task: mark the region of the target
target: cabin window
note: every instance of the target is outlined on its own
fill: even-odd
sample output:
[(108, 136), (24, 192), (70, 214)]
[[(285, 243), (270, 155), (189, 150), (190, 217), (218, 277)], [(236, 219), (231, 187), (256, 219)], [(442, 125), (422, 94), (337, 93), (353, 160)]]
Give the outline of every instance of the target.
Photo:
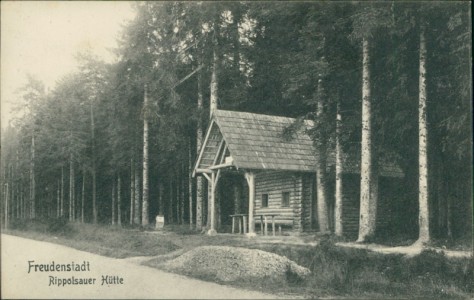
[(289, 207), (290, 203), (290, 192), (282, 192), (282, 201), (281, 206), (284, 207)]
[(268, 194), (262, 194), (262, 198), (261, 207), (264, 208), (268, 207)]

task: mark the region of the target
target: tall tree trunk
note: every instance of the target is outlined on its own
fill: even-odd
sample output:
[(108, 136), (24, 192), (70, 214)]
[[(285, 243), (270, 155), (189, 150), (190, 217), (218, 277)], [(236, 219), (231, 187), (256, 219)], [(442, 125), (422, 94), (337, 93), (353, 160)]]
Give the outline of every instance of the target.
[(148, 158), (148, 127), (149, 123), (148, 118), (148, 102), (147, 89), (147, 85), (145, 85), (144, 90), (144, 111), (143, 140), (143, 179), (142, 177), (143, 185), (143, 189), (142, 194), (143, 199), (142, 208), (142, 226), (147, 226), (149, 223), (149, 214), (148, 210), (149, 202), (149, 197), (148, 174), (148, 167), (149, 163)]
[(169, 201), (168, 210), (169, 220), (168, 220), (170, 224), (173, 223), (173, 200), (174, 202), (173, 196), (174, 198), (173, 193), (174, 189), (173, 188), (173, 176), (171, 173), (169, 180)]
[[(198, 117), (196, 137), (196, 150), (197, 156), (202, 146), (203, 134), (202, 114), (203, 106), (202, 79), (202, 73), (198, 71), (197, 78), (198, 85), (197, 90), (198, 96), (197, 103), (197, 107), (199, 115)], [(196, 181), (196, 230), (202, 230), (203, 222), (203, 209), (204, 188), (203, 184), (204, 184), (202, 176), (197, 176)], [(199, 60), (200, 64), (203, 62), (200, 55)]]
[(448, 197), (446, 200), (447, 203), (446, 208), (446, 231), (447, 237), (450, 241), (451, 240), (453, 236), (452, 223), (452, 206), (451, 201), (452, 203), (451, 196), (452, 195), (448, 195)]
[(140, 180), (139, 169), (137, 165), (135, 165), (134, 175), (135, 185), (134, 183), (135, 189), (135, 205), (134, 209), (135, 213), (134, 218), (134, 224), (139, 225), (141, 224), (140, 197)]
[(426, 43), (424, 33), (424, 26), (420, 30), (419, 69), (419, 148), (419, 202), (419, 232), (418, 243), (425, 244), (430, 241), (429, 210), (428, 172), (428, 156), (427, 149), (428, 143), (427, 120), (427, 104), (426, 81)]
[(14, 176), (15, 178), (13, 163), (10, 167), (10, 180), (11, 198), (11, 209), (10, 207), (11, 213), (11, 218), (13, 219), (15, 216), (15, 189)]
[(362, 130), (361, 153), (361, 174), (360, 197), (360, 209), (359, 232), (357, 242), (364, 242), (371, 238), (375, 234), (377, 206), (376, 180), (377, 174), (374, 174), (374, 163), (372, 137), (372, 120), (370, 86), (369, 57), (369, 44), (367, 39), (363, 39), (363, 69), (362, 100)]
[[(318, 221), (319, 227), (320, 232), (325, 233), (329, 232), (328, 213), (327, 205), (326, 188), (326, 181), (325, 177), (326, 169), (326, 146), (325, 137), (321, 129), (319, 129), (319, 135), (316, 142), (316, 178), (317, 200)], [(317, 103), (316, 120), (319, 124), (318, 128), (321, 128), (321, 124), (324, 112), (324, 104), (322, 82), (321, 77), (318, 81), (317, 92)]]
[(111, 221), (112, 225), (115, 225), (116, 213), (116, 207), (115, 190), (115, 176), (113, 176), (112, 193), (112, 204), (111, 209), (112, 207), (112, 219)]
[(19, 175), (19, 152), (17, 148), (16, 153), (15, 174), (15, 178), (16, 184), (15, 183), (16, 205), (16, 218), (20, 218), (20, 193), (19, 188), (20, 182), (18, 181)]
[(118, 175), (117, 188), (117, 223), (120, 227), (122, 223), (121, 218), (121, 179), (120, 175)]
[(209, 230), (211, 227), (211, 215), (212, 211), (211, 209), (212, 207), (210, 203), (211, 202), (210, 198), (212, 193), (212, 187), (210, 182), (208, 180), (207, 189), (207, 196), (208, 200), (207, 201), (207, 211), (206, 226)]
[(211, 79), (210, 88), (210, 116), (211, 118), (215, 110), (217, 110), (218, 104), (218, 80), (217, 76), (218, 62), (217, 50), (213, 50), (213, 63)]
[(35, 138), (34, 133), (33, 133), (31, 141), (31, 152), (30, 173), (30, 217), (35, 219), (36, 215), (36, 190), (35, 169)]
[(5, 202), (5, 220), (4, 218), (5, 224), (5, 229), (8, 229), (9, 219), (8, 220), (9, 208), (9, 204), (8, 206), (9, 198), (9, 185), (7, 181), (5, 184), (4, 196)]
[(72, 163), (72, 200), (72, 220), (75, 221), (76, 219), (76, 198), (75, 181), (75, 175), (74, 160)]
[(60, 208), (60, 216), (63, 217), (64, 215), (64, 197), (65, 193), (64, 180), (64, 166), (62, 163), (61, 168), (61, 191)]
[(188, 156), (189, 154), (188, 163), (188, 192), (189, 212), (189, 221), (190, 229), (193, 229), (193, 190), (192, 169), (192, 147), (191, 138), (190, 136), (188, 143)]
[[(218, 104), (218, 67), (219, 63), (218, 50), (218, 44), (217, 39), (219, 26), (218, 26), (216, 21), (214, 25), (213, 48), (213, 64), (211, 77), (210, 90), (210, 117), (212, 118), (214, 111), (217, 110)], [(211, 228), (210, 219), (211, 221), (211, 205), (208, 206), (207, 228)], [(211, 186), (208, 182), (208, 204), (210, 195)]]
[(73, 184), (74, 177), (73, 162), (73, 155), (71, 151), (69, 159), (69, 204), (69, 221), (73, 221), (73, 199), (74, 195)]
[(179, 168), (178, 171), (176, 173), (176, 193), (175, 197), (176, 207), (176, 222), (179, 224), (181, 224), (180, 211), (180, 174), (181, 170)]
[(82, 174), (83, 176), (82, 181), (82, 185), (81, 202), (81, 223), (84, 223), (84, 216), (85, 198), (85, 190), (86, 172), (85, 167), (83, 167), (83, 171)]
[(336, 131), (336, 135), (335, 166), (335, 180), (336, 178), (335, 187), (335, 233), (338, 237), (343, 235), (343, 222), (342, 218), (343, 212), (343, 183), (342, 181), (343, 167), (341, 141), (342, 118), (340, 112), (339, 101), (337, 104)]
[(26, 217), (26, 203), (24, 195), (24, 188), (25, 190), (23, 178), (21, 177), (22, 186), (21, 191), (21, 197), (22, 207), (22, 211), (21, 215), (22, 219), (25, 219)]
[(61, 202), (60, 197), (60, 180), (58, 180), (57, 191), (57, 212), (56, 217), (59, 218), (61, 216), (60, 203)]
[(159, 198), (158, 202), (159, 214), (163, 216), (165, 215), (164, 208), (163, 195), (164, 197), (164, 185), (162, 180), (160, 180), (158, 184), (159, 186)]
[(186, 183), (186, 179), (185, 181), (186, 176), (185, 173), (186, 175), (184, 164), (183, 162), (181, 165), (181, 176), (180, 181), (181, 179), (180, 194), (180, 202), (181, 200), (180, 210), (181, 224), (185, 224), (185, 203)]
[[(233, 68), (236, 76), (239, 76), (240, 70), (240, 47), (239, 22), (241, 21), (242, 17), (241, 7), (240, 5), (236, 5), (234, 9), (232, 10), (234, 22), (233, 27), (232, 33), (233, 51)], [(237, 78), (233, 79), (237, 82)]]
[(91, 125), (91, 149), (92, 171), (91, 169), (92, 177), (92, 201), (93, 219), (93, 223), (97, 225), (98, 219), (98, 213), (97, 202), (96, 195), (97, 197), (96, 188), (96, 163), (95, 130), (94, 115), (93, 106), (93, 102), (91, 101), (90, 111)]
[(134, 160), (135, 159), (131, 158), (130, 171), (130, 224), (131, 226), (134, 222), (134, 217), (135, 213), (134, 209), (135, 203), (134, 205), (135, 197), (135, 187), (134, 164)]

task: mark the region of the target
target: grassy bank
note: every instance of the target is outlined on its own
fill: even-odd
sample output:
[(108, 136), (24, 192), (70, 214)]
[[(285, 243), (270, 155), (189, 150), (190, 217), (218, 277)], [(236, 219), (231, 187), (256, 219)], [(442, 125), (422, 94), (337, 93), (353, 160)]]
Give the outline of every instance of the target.
[(331, 240), (325, 240), (315, 247), (289, 247), (282, 245), (269, 245), (258, 248), (285, 256), (301, 265), (309, 268), (312, 272), (312, 276), (303, 282), (292, 282), (288, 279), (286, 285), (279, 287), (292, 292), (299, 292), (311, 297), (338, 296), (346, 297), (379, 298), (383, 297), (406, 298), (472, 298), (474, 294), (474, 259), (453, 259), (432, 251), (424, 251), (420, 255), (410, 258), (399, 255), (389, 255), (376, 253), (360, 249), (337, 248)]
[(117, 258), (121, 258), (137, 256), (149, 256), (165, 254), (180, 248), (170, 240), (156, 238), (136, 228), (122, 228), (106, 225), (99, 225), (70, 223), (65, 219), (41, 219), (39, 220), (23, 220), (14, 222), (11, 226), (9, 233), (28, 238), (60, 244), (81, 250), (105, 256)]
[[(474, 298), (474, 258), (450, 258), (432, 251), (426, 251), (419, 255), (411, 258), (393, 254), (389, 255), (372, 252), (361, 249), (344, 248), (335, 246), (332, 238), (323, 238), (317, 246), (284, 244), (280, 243), (262, 243), (258, 238), (248, 239), (233, 235), (221, 235), (212, 237), (200, 234), (183, 227), (169, 227), (160, 233), (153, 233), (133, 228), (122, 228), (85, 224), (71, 224), (64, 220), (39, 220), (14, 223), (10, 232), (17, 235), (66, 245), (77, 249), (112, 257), (121, 258), (135, 256), (152, 256), (163, 255), (149, 260), (144, 264), (159, 268), (162, 262), (173, 257), (164, 255), (180, 249), (184, 252), (199, 246), (210, 245), (225, 245), (259, 249), (284, 256), (311, 270), (312, 274), (304, 280), (288, 274), (286, 280), (276, 282), (268, 278), (260, 278), (249, 281), (237, 281), (226, 284), (273, 293), (294, 294), (312, 298), (317, 297), (382, 298)], [(185, 275), (215, 282), (215, 277), (205, 276), (198, 270), (192, 270)]]

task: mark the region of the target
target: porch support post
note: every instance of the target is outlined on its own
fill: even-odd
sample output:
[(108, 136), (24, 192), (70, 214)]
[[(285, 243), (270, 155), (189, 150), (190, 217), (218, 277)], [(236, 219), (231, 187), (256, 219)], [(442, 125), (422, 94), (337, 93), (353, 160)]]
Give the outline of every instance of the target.
[(216, 173), (212, 171), (210, 180), (211, 188), (211, 195), (209, 196), (210, 202), (210, 208), (211, 212), (210, 217), (210, 228), (207, 233), (209, 235), (216, 235), (217, 233), (215, 227), (216, 229), (215, 214), (215, 192), (217, 180), (216, 179)]
[(249, 213), (248, 215), (249, 219), (249, 223), (248, 232), (247, 236), (250, 237), (256, 236), (255, 229), (254, 211), (255, 193), (255, 174), (252, 172), (246, 172), (245, 175), (249, 188)]

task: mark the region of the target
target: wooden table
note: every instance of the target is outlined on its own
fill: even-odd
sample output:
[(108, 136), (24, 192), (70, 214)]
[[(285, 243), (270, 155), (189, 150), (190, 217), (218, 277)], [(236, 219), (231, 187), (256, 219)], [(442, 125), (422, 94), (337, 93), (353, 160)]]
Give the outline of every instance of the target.
[(246, 214), (233, 214), (235, 215), (230, 215), (232, 218), (232, 233), (235, 233), (235, 226), (237, 222), (235, 221), (239, 221), (238, 222), (239, 233), (242, 233), (243, 230), (244, 235), (247, 231), (247, 221), (248, 215)]

